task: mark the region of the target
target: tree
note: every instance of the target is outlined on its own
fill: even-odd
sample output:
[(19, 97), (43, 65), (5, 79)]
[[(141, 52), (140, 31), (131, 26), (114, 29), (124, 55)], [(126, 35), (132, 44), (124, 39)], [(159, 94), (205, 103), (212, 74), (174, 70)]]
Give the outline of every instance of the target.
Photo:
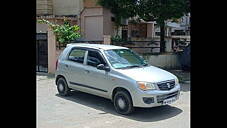
[(111, 10), (111, 11), (115, 16), (115, 22), (117, 26), (117, 29), (121, 24), (121, 19), (124, 18), (134, 17), (137, 16), (142, 19), (146, 21), (156, 21), (160, 27), (160, 52), (165, 52), (165, 39), (164, 41), (165, 35), (165, 21), (170, 20), (175, 20), (180, 18), (184, 15), (190, 12), (189, 3), (190, 5), (189, 0), (99, 0), (98, 3), (102, 6)]
[(122, 19), (132, 17), (136, 15), (136, 8), (135, 3), (136, 5), (137, 0), (99, 0), (98, 3), (100, 5), (108, 9), (110, 9), (111, 13), (115, 15), (115, 21), (114, 21), (117, 28), (117, 34), (118, 36), (119, 27), (122, 25), (121, 22)]
[(80, 37), (79, 30), (79, 26), (77, 25), (72, 25), (72, 26), (65, 20), (64, 19), (64, 24), (62, 25), (55, 24), (44, 19), (38, 20), (39, 23), (44, 23), (48, 25), (52, 28), (54, 33), (56, 37), (56, 40), (60, 43), (64, 44), (68, 44), (69, 42), (74, 40)]
[(172, 20), (180, 18), (189, 12), (190, 12), (189, 4), (189, 0), (138, 0), (137, 7), (137, 13), (139, 17), (146, 21), (156, 21), (157, 23), (160, 27), (160, 53), (165, 52), (165, 39), (164, 41), (165, 35), (165, 21), (170, 20)]

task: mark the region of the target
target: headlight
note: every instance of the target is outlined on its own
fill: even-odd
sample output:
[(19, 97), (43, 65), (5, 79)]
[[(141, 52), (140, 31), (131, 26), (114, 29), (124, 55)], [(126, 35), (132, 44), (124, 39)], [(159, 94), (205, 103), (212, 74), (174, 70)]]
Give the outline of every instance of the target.
[(145, 91), (146, 90), (155, 90), (156, 89), (155, 84), (147, 82), (137, 82), (138, 85), (140, 89)]
[(175, 84), (179, 84), (179, 81), (177, 77), (175, 80)]

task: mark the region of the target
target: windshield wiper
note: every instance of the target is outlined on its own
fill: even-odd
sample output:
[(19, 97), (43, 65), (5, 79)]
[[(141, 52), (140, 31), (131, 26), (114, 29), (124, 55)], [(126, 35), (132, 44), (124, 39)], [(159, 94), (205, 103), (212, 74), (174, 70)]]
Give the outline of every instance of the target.
[(130, 68), (137, 67), (141, 67), (138, 65), (132, 65), (130, 66), (126, 66)]
[(148, 64), (146, 63), (144, 64), (142, 65), (144, 66), (148, 66)]

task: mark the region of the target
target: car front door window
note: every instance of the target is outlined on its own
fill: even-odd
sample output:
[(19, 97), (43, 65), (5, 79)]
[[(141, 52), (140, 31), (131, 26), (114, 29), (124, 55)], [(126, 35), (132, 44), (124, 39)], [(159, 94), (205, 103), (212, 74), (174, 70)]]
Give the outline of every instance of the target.
[(88, 51), (87, 64), (87, 65), (95, 67), (97, 67), (97, 65), (102, 64), (106, 65), (105, 61), (104, 60), (100, 54), (101, 53), (99, 53), (96, 51)]

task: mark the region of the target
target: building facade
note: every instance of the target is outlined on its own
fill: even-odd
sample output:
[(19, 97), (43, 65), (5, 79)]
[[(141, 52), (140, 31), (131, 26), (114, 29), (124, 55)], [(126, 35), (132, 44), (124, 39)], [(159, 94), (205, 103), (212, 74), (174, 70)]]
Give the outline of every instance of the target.
[[(97, 4), (98, 0), (37, 0), (37, 5), (36, 9), (37, 13), (37, 19), (45, 19), (58, 24), (62, 24), (64, 21), (64, 19), (68, 20), (71, 24), (75, 25), (76, 24), (80, 26), (81, 40), (94, 41), (99, 41), (106, 44), (110, 44), (111, 41), (110, 38), (116, 36), (117, 32), (121, 38), (125, 40), (140, 41), (144, 41), (159, 40), (159, 28), (155, 22), (145, 22), (142, 19), (140, 23), (136, 23), (131, 19), (123, 19), (122, 22), (123, 25), (120, 27), (118, 33), (114, 21), (114, 16), (109, 9), (104, 8)], [(37, 23), (36, 28), (37, 35), (46, 34), (47, 38), (46, 40), (48, 45), (48, 73), (54, 73), (55, 69), (55, 63), (58, 56), (60, 52), (56, 48), (57, 44), (53, 33), (49, 27), (45, 24), (41, 24)], [(180, 28), (184, 28), (184, 31), (188, 35), (190, 29), (185, 30), (185, 28), (189, 28), (190, 21), (188, 17), (183, 17), (178, 25), (181, 27), (174, 27), (170, 25), (167, 25), (166, 38), (171, 36), (179, 30), (182, 31)], [(172, 46), (168, 44), (167, 51), (171, 51)], [(139, 42), (138, 45), (139, 46), (148, 45), (144, 42), (143, 45)], [(169, 38), (167, 38), (167, 40), (172, 40)]]

